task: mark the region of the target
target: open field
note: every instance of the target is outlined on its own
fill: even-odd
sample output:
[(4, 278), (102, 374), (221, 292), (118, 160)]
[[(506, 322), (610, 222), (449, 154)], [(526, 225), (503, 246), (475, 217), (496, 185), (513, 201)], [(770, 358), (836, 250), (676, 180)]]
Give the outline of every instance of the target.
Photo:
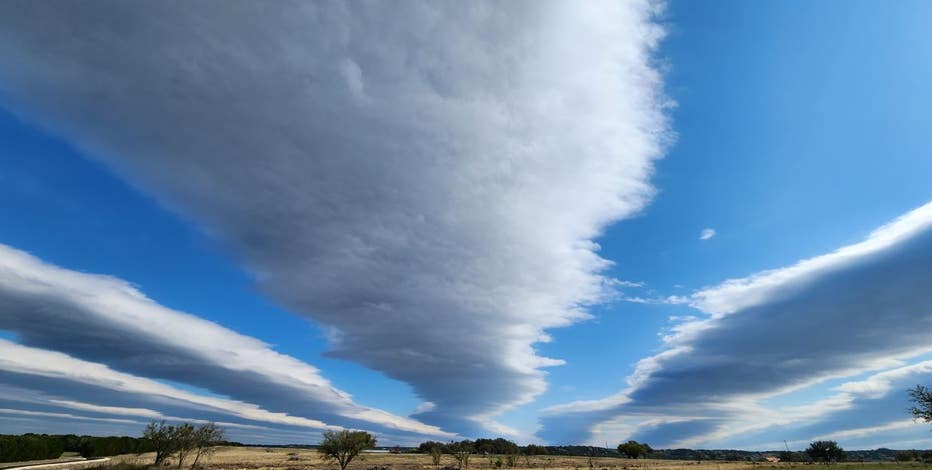
[[(323, 461), (315, 450), (306, 449), (244, 447), (221, 447), (203, 463), (205, 467), (218, 470), (334, 470), (340, 468), (335, 464)], [(635, 460), (620, 458), (592, 458), (592, 469), (599, 470), (734, 470), (754, 469), (763, 470), (800, 468), (818, 470), (823, 466), (801, 463), (773, 463), (706, 461), (700, 463), (693, 461), (645, 459)], [(430, 456), (421, 454), (398, 454), (368, 453), (349, 464), (348, 470), (431, 470), (435, 468), (431, 463)], [(517, 469), (589, 470), (589, 459), (585, 457), (551, 456), (537, 456), (530, 459), (530, 467), (523, 457), (519, 459)], [(898, 470), (921, 469), (932, 470), (932, 464), (912, 463), (859, 463), (851, 462), (835, 464), (831, 468), (837, 470)], [(145, 465), (153, 461), (153, 454), (117, 456), (112, 459), (113, 464)], [(469, 469), (484, 470), (495, 468), (488, 456), (473, 455), (470, 461)], [(444, 455), (440, 467), (455, 467), (456, 463), (450, 455)]]

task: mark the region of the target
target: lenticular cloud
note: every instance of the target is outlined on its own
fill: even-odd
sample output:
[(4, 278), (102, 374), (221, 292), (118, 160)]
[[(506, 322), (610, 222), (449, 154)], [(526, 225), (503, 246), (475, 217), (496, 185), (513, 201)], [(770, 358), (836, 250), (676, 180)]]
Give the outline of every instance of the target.
[[(572, 403), (551, 408), (543, 423), (541, 435), (551, 441), (570, 442), (587, 433), (590, 440), (649, 437), (665, 446), (711, 446), (738, 435), (750, 440), (750, 431), (760, 431), (767, 426), (792, 425), (798, 439), (814, 439), (829, 430), (858, 423), (830, 421), (860, 411), (859, 424), (875, 419), (857, 395), (869, 391), (882, 397), (891, 394), (887, 382), (898, 376), (924, 373), (923, 367), (902, 368), (904, 361), (915, 361), (931, 353), (928, 327), (932, 322), (932, 205), (928, 203), (875, 230), (863, 241), (778, 269), (768, 270), (698, 291), (688, 299), (691, 305), (709, 315), (678, 324), (664, 340), (666, 350), (640, 361), (625, 390), (604, 399)], [(885, 370), (875, 379), (838, 387), (844, 393), (804, 406), (781, 406), (764, 403), (768, 398), (781, 397), (836, 379)], [(890, 396), (883, 406), (900, 410), (882, 416), (874, 425), (899, 424), (906, 404), (905, 396)], [(763, 432), (747, 445), (761, 445), (773, 437)]]
[(546, 339), (545, 330), (586, 318), (586, 306), (604, 299), (611, 289), (593, 239), (609, 224), (639, 210), (650, 197), (649, 175), (667, 134), (660, 80), (650, 60), (663, 31), (651, 19), (657, 7), (649, 2), (330, 3), (180, 2), (67, 4), (9, 0), (0, 4), (0, 98), (3, 106), (80, 146), (89, 157), (104, 161), (132, 183), (204, 228), (251, 271), (265, 294), (328, 328), (334, 356), (350, 359), (410, 384), (418, 395), (431, 404), (419, 418), (464, 434), (494, 424), (493, 416), (531, 400), (546, 388), (540, 368), (561, 362), (536, 355), (533, 344)]

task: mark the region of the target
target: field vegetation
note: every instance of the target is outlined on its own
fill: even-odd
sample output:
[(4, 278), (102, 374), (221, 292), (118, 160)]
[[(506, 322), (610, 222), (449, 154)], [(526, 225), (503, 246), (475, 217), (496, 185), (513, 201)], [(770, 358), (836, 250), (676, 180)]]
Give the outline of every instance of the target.
[[(552, 455), (531, 456), (526, 463), (524, 458), (518, 459), (516, 469), (578, 470), (790, 470), (818, 470), (827, 467), (820, 464), (798, 462), (699, 461), (656, 459), (651, 458), (631, 459), (620, 457), (596, 457)], [(327, 459), (313, 448), (219, 447), (202, 465), (213, 470), (339, 470), (339, 465)], [(430, 454), (404, 452), (397, 454), (364, 452), (347, 465), (347, 470), (453, 470), (458, 468), (458, 462), (452, 454), (442, 454), (439, 465), (435, 465)], [(919, 461), (901, 462), (838, 462), (828, 467), (836, 470), (932, 470), (932, 464)], [(470, 470), (489, 470), (498, 468), (495, 463), (500, 456), (492, 456), (473, 454), (469, 464)], [(115, 461), (131, 464), (151, 464), (155, 454), (123, 456)]]

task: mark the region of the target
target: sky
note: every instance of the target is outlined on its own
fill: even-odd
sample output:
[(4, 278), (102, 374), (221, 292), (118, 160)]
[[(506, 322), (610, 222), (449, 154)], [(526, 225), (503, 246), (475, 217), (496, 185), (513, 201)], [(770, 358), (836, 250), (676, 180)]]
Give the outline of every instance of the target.
[(189, 2), (68, 4), (16, 0), (0, 3), (0, 433), (138, 434), (149, 420), (219, 422), (233, 439), (250, 443), (315, 443), (326, 429), (365, 429), (385, 444), (500, 436), (522, 443), (615, 445), (631, 438), (664, 448), (802, 449), (813, 439), (833, 439), (846, 448), (932, 448), (929, 424), (910, 419), (906, 389), (932, 380), (932, 160), (928, 154), (932, 72), (932, 6), (922, 1), (688, 1), (399, 3)]

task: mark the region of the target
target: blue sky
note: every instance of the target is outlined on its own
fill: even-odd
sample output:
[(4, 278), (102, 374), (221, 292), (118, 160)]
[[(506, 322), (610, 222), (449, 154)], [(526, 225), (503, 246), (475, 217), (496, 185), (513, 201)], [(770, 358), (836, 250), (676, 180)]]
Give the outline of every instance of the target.
[[(506, 8), (451, 8), (411, 3), (395, 12), (313, 5), (281, 16), (240, 5), (214, 20), (210, 3), (81, 7), (82, 13), (10, 2), (0, 8), (0, 219), (0, 396), (1, 432), (137, 433), (150, 418), (217, 420), (248, 442), (306, 442), (331, 425), (370, 429), (386, 443), (499, 435), (525, 442), (614, 444), (635, 437), (657, 446), (772, 448), (829, 436), (847, 447), (929, 447), (928, 425), (908, 421), (904, 389), (932, 380), (929, 298), (931, 165), (925, 131), (932, 118), (932, 48), (927, 27), (932, 8), (921, 2), (673, 2), (662, 7), (643, 1), (587, 6), (515, 3)], [(126, 389), (107, 388), (113, 377), (133, 385)], [(62, 372), (93, 369), (95, 380)]]

